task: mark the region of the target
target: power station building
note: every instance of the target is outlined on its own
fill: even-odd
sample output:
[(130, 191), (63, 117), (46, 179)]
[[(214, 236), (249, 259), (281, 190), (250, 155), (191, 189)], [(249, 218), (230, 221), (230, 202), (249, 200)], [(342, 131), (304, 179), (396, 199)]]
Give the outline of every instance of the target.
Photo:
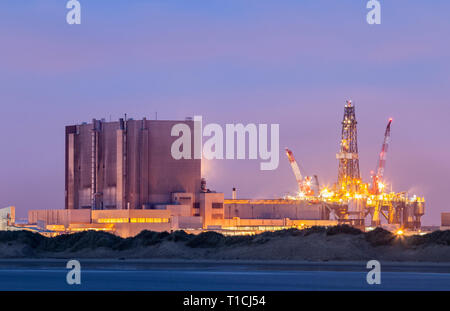
[[(171, 155), (172, 144), (178, 137), (172, 136), (172, 128), (177, 124), (185, 124), (194, 135), (194, 120), (188, 119), (181, 121), (151, 120), (136, 120), (123, 118), (116, 122), (109, 122), (93, 119), (93, 123), (67, 126), (65, 132), (65, 209), (55, 210), (31, 210), (28, 214), (28, 224), (49, 235), (76, 232), (87, 230), (100, 230), (109, 232), (125, 237), (134, 236), (143, 230), (164, 231), (185, 230), (189, 232), (196, 233), (206, 230), (212, 230), (228, 234), (252, 234), (265, 231), (317, 225), (325, 226), (338, 224), (336, 220), (329, 220), (329, 211), (323, 204), (291, 200), (238, 200), (234, 191), (233, 199), (225, 200), (223, 193), (217, 193), (206, 188), (206, 181), (201, 178), (201, 159), (176, 159)], [(191, 139), (191, 150), (194, 150), (194, 139)]]
[(194, 121), (190, 120), (182, 121), (144, 120), (121, 119), (117, 122), (106, 122), (102, 120), (93, 120), (91, 124), (72, 125), (66, 127), (65, 191), (65, 209), (72, 209), (113, 210), (118, 209), (149, 209), (159, 204), (170, 202), (172, 193), (192, 193), (194, 202), (201, 180), (201, 159), (174, 159), (171, 155), (171, 145), (177, 137), (171, 137), (171, 129), (175, 124), (184, 123), (193, 131)]

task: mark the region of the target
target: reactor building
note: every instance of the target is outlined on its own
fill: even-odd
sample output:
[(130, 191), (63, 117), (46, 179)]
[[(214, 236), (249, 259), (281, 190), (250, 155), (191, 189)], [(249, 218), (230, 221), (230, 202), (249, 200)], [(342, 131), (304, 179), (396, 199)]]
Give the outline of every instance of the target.
[[(171, 193), (195, 193), (201, 182), (201, 159), (174, 159), (171, 155), (171, 146), (175, 138), (170, 136), (172, 127), (180, 121), (144, 120), (121, 119), (117, 122), (107, 122), (94, 119), (91, 124), (72, 125), (66, 127), (65, 192), (65, 209), (72, 209), (113, 210), (134, 209), (149, 209), (156, 205), (171, 201)], [(181, 121), (189, 126), (193, 132), (194, 120)]]

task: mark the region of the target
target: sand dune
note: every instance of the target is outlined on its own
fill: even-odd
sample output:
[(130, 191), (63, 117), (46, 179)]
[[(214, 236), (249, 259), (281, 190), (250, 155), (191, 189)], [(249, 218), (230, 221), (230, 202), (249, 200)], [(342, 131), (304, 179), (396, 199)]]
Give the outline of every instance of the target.
[(286, 230), (274, 232), (268, 232), (254, 236), (227, 237), (214, 232), (208, 232), (197, 235), (191, 235), (181, 231), (170, 233), (160, 233), (145, 231), (132, 238), (125, 239), (103, 232), (86, 232), (49, 238), (26, 231), (12, 232), (0, 232), (0, 258), (124, 258), (222, 260), (295, 260), (318, 261), (357, 261), (375, 259), (386, 261), (399, 261), (450, 262), (450, 231), (438, 231), (422, 236), (398, 237), (382, 229), (377, 229), (367, 234), (346, 225), (328, 228), (315, 227), (303, 230)]

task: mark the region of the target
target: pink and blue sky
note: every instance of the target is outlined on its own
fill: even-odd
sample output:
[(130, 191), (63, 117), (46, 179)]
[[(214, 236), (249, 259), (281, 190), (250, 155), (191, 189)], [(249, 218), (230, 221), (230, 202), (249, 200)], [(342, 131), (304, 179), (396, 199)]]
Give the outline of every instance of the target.
[(332, 184), (337, 176), (336, 153), (339, 147), (340, 126), (345, 100), (353, 99), (357, 110), (361, 169), (364, 180), (368, 181), (370, 171), (375, 168), (388, 118), (393, 116), (392, 141), (387, 160), (386, 177), (397, 191), (410, 191), (427, 197), (427, 208), (424, 225), (439, 224), (441, 211), (450, 211), (448, 198), (450, 190), (450, 29), (450, 2), (443, 0), (410, 0), (382, 1), (382, 25), (366, 24), (366, 1), (284, 0), (198, 0), (194, 1), (154, 0), (101, 1), (82, 0), (82, 25), (66, 24), (66, 0), (11, 0), (0, 2), (0, 104), (2, 117), (0, 123), (0, 206), (16, 205), (18, 217), (26, 217), (28, 209), (64, 208), (64, 126), (98, 118), (117, 119), (125, 113), (134, 118), (153, 118), (157, 110), (159, 119), (183, 119), (187, 116), (202, 115), (205, 123), (280, 123), (280, 165), (276, 171), (259, 171), (259, 161), (211, 161), (204, 166), (209, 187), (230, 196), (232, 187), (238, 187), (238, 197), (276, 197), (296, 190), (296, 183), (282, 149), (291, 148), (305, 174), (318, 174), (322, 183)]

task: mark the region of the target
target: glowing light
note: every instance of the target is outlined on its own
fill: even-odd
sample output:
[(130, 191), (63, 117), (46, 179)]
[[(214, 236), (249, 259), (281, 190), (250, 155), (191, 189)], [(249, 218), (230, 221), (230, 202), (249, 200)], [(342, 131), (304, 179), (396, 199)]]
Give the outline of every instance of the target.
[(394, 233), (398, 236), (402, 236), (404, 233), (405, 232), (401, 229), (399, 229)]
[(329, 198), (333, 196), (334, 196), (334, 192), (331, 192), (326, 188), (322, 190), (320, 194), (321, 197), (325, 198)]
[(96, 221), (99, 223), (128, 223), (129, 221), (129, 219), (127, 218), (100, 218)]

